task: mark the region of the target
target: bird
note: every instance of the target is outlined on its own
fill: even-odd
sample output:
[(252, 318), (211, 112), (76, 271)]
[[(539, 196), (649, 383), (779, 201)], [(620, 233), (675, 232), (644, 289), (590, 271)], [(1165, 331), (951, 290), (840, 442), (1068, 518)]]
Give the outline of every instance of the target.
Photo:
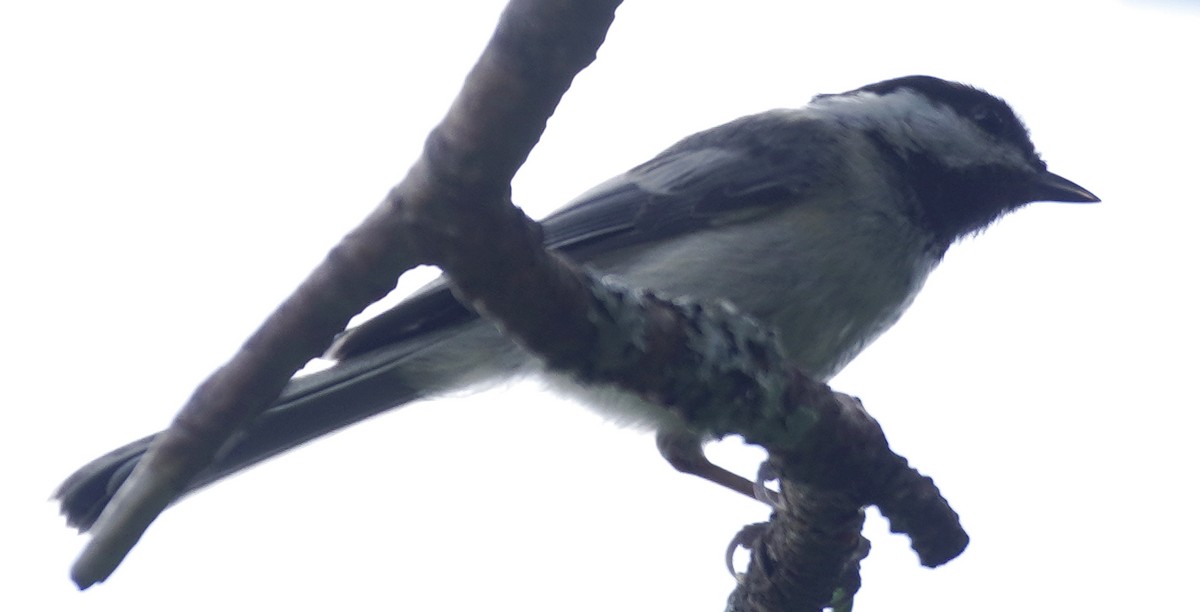
[[(815, 95), (806, 106), (752, 114), (686, 137), (646, 162), (591, 189), (541, 221), (545, 246), (596, 272), (669, 297), (727, 303), (774, 329), (786, 357), (813, 380), (827, 381), (900, 318), (952, 243), (980, 232), (1005, 215), (1033, 202), (1099, 202), (1094, 193), (1048, 170), (1020, 119), (1006, 102), (974, 86), (916, 74), (885, 80), (840, 93)], [(294, 447), (384, 411), (446, 392), (541, 369), (538, 361), (453, 297), (446, 280), (438, 279), (373, 319), (340, 334), (328, 352), (332, 368), (291, 379), (276, 402), (221, 449), (210, 466), (187, 486), (188, 493)], [(613, 419), (656, 432), (659, 449), (671, 465), (750, 495), (749, 481), (710, 464), (702, 451), (711, 434), (697, 431), (661, 407), (633, 397), (580, 389), (593, 408)], [(55, 492), (68, 525), (87, 531), (154, 440), (153, 434), (113, 450), (77, 470)]]

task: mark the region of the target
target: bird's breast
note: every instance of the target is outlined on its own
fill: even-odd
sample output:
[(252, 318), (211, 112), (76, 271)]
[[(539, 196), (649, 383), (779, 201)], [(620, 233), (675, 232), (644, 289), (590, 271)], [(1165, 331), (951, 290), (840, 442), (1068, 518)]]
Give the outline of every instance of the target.
[(941, 255), (929, 248), (929, 237), (899, 216), (875, 213), (865, 207), (804, 205), (746, 223), (693, 233), (622, 255), (620, 264), (596, 263), (634, 285), (651, 288), (665, 294), (708, 300), (725, 299), (741, 310), (776, 328), (786, 351), (811, 377), (827, 381), (900, 317), (912, 301)]

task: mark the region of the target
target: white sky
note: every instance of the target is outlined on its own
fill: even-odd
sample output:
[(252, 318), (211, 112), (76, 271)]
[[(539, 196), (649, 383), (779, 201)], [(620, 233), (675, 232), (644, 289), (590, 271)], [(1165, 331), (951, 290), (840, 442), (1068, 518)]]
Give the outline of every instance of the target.
[[(212, 2), (6, 2), (0, 8), (0, 260), (3, 265), (7, 426), (1, 428), (0, 609), (108, 610), (339, 609), (719, 610), (732, 586), (721, 561), (726, 542), (743, 524), (764, 519), (766, 509), (668, 468), (647, 434), (621, 430), (531, 384), (406, 408), (303, 449), (192, 497), (164, 514), (110, 581), (80, 595), (66, 574), (84, 540), (65, 528), (46, 497), (75, 467), (118, 444), (163, 427), (189, 393), (402, 176), (488, 37), (502, 2)], [(1195, 2), (819, 2), (641, 0), (623, 7), (597, 62), (580, 76), (515, 185), (515, 198), (537, 217), (685, 135), (731, 118), (902, 74), (925, 73), (971, 82), (1008, 99), (1026, 121), (1051, 168), (1102, 196), (1101, 205), (1035, 204), (951, 252), (908, 315), (834, 381), (882, 420), (894, 448), (939, 482), (974, 539), (964, 556), (935, 572), (920, 567), (903, 539), (872, 514), (860, 610), (1177, 609), (1194, 599), (1196, 466), (1197, 265), (1200, 13)], [(749, 474), (761, 456), (730, 440), (714, 453), (721, 462)]]

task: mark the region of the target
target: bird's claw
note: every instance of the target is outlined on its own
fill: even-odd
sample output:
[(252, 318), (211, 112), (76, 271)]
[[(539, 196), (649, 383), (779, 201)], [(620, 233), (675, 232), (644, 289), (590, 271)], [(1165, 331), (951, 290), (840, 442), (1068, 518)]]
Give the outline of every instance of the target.
[(770, 506), (775, 510), (781, 510), (784, 506), (784, 502), (780, 492), (767, 487), (768, 482), (779, 480), (779, 475), (769, 461), (764, 461), (760, 466), (754, 483), (753, 490), (755, 499)]
[(741, 584), (745, 573), (736, 571), (734, 567), (733, 558), (736, 552), (740, 548), (744, 548), (749, 551), (756, 545), (761, 538), (769, 523), (758, 523), (744, 526), (733, 538), (727, 547), (725, 560), (727, 569), (732, 576)]

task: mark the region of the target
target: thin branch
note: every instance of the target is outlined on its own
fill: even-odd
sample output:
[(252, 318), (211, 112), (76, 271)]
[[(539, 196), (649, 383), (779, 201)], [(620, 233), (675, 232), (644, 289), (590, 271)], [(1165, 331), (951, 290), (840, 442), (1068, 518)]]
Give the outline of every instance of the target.
[(965, 549), (969, 540), (957, 517), (931, 480), (909, 467), (906, 460), (889, 449), (882, 429), (855, 398), (835, 392), (836, 403), (818, 402), (818, 422), (791, 451), (773, 452), (769, 461), (779, 476), (783, 501), (769, 523), (756, 529), (748, 544), (752, 550), (751, 566), (728, 601), (727, 612), (818, 611), (830, 605), (837, 591), (843, 599), (852, 596), (859, 587), (858, 565), (870, 547), (861, 534), (864, 505), (876, 505), (891, 522), (893, 532), (907, 533), (923, 565), (933, 567), (953, 559)]
[(662, 300), (647, 292), (624, 289), (586, 275), (544, 250), (538, 227), (508, 203), (510, 180), (540, 136), (548, 117), (578, 71), (591, 62), (619, 3), (614, 0), (514, 0), (505, 12), (493, 38), (442, 123), (430, 134), (423, 156), (366, 223), (347, 238), (228, 364), (203, 385), (95, 525), (96, 537), (76, 564), (74, 577), (82, 587), (106, 578), (148, 525), (236, 429), (267, 407), (294, 370), (326, 346), (353, 314), (391, 287), (405, 267), (418, 262), (438, 264), (447, 272), (461, 300), (500, 323), (508, 333), (555, 368), (592, 383), (613, 384), (668, 407), (699, 430), (721, 435), (736, 433), (767, 448), (781, 477), (785, 504), (757, 542), (750, 574), (730, 602), (747, 602), (746, 610), (820, 609), (831, 601), (835, 588), (852, 593), (857, 587), (857, 564), (866, 550), (859, 534), (862, 506), (876, 502), (899, 528), (907, 530), (926, 564), (937, 564), (956, 555), (967, 542), (955, 516), (933, 486), (888, 449), (882, 432), (857, 404), (800, 374), (786, 362), (772, 334), (726, 306)]
[[(541, 134), (546, 121), (575, 74), (593, 60), (618, 1), (515, 0), (505, 9), (500, 25), (442, 125), (430, 137), (426, 155), (374, 213), (330, 252), (329, 256), (268, 319), (226, 364), (200, 385), (165, 432), (160, 436), (93, 526), (93, 537), (72, 568), (72, 578), (81, 589), (107, 578), (157, 516), (212, 459), (218, 449), (241, 427), (266, 409), (294, 373), (310, 359), (320, 354), (355, 314), (386, 294), (403, 272), (420, 263), (410, 238), (426, 229), (422, 245), (436, 244), (438, 233), (429, 227), (408, 231), (400, 201), (417, 206), (456, 199), (445, 194), (478, 186), (492, 195), (507, 193), (507, 185)], [(519, 90), (495, 75), (515, 73), (529, 86)], [(470, 178), (464, 183), (438, 180), (447, 175)], [(461, 121), (470, 115), (487, 121)]]

